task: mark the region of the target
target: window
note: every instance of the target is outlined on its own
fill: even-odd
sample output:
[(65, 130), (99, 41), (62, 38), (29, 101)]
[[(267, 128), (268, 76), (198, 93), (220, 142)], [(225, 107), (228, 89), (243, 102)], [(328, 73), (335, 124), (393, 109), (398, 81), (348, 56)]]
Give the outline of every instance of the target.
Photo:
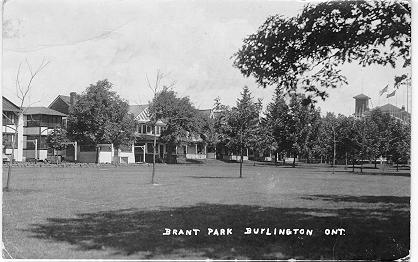
[[(35, 143), (39, 144), (39, 137), (37, 136), (26, 136), (26, 141), (23, 141), (26, 142), (26, 146), (25, 143), (24, 144), (24, 149), (34, 150), (35, 148)], [(36, 139), (36, 143), (35, 141)], [(38, 147), (39, 149), (39, 146)]]
[(151, 133), (151, 126), (147, 125), (146, 128), (147, 133)]

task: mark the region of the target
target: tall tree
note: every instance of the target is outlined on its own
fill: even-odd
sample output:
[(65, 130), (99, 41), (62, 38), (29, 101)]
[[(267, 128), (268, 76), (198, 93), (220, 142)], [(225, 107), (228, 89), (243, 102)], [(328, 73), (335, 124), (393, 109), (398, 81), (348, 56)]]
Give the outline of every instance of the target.
[(135, 125), (134, 119), (132, 115), (128, 113), (129, 107), (128, 103), (112, 90), (112, 84), (107, 79), (98, 81), (96, 84), (91, 84), (82, 94), (77, 96), (74, 106), (70, 106), (70, 113), (68, 119), (68, 137), (72, 140), (85, 144), (91, 144), (95, 145), (104, 143), (113, 144), (116, 153), (121, 145), (131, 145), (134, 139)]
[(411, 60), (410, 52), (411, 40), (411, 6), (409, 1), (361, 1), (327, 1), (316, 4), (308, 4), (298, 16), (287, 18), (277, 15), (267, 18), (257, 31), (246, 38), (240, 50), (235, 55), (234, 65), (246, 76), (253, 76), (261, 87), (276, 86), (290, 94), (294, 91), (303, 89), (307, 95), (305, 102), (310, 103), (317, 97), (326, 98), (327, 94), (324, 88), (337, 87), (347, 83), (346, 77), (341, 74), (340, 65), (356, 61), (362, 66), (377, 64), (405, 67), (410, 66)]
[(275, 157), (275, 161), (277, 164), (277, 156), (280, 155), (282, 156), (291, 150), (292, 145), (291, 134), (291, 119), (291, 115), (289, 110), (289, 106), (287, 105), (282, 93), (277, 87), (272, 102), (267, 105), (265, 116), (265, 123), (270, 131), (265, 134), (272, 139), (272, 144), (274, 148)]
[[(388, 149), (389, 143), (389, 137), (388, 133), (389, 127), (389, 123), (391, 122), (391, 118), (390, 114), (384, 113), (379, 109), (378, 108), (371, 111), (370, 118), (375, 124), (377, 128), (377, 130), (375, 134), (377, 150), (375, 157), (376, 158), (380, 156), (387, 156), (389, 148)], [(375, 167), (377, 167), (376, 161), (375, 163)]]
[(229, 140), (227, 146), (231, 149), (239, 151), (240, 157), (240, 168), (239, 177), (242, 178), (243, 152), (244, 149), (250, 147), (253, 139), (255, 135), (257, 125), (259, 124), (259, 118), (261, 109), (261, 101), (254, 102), (248, 87), (244, 86), (241, 96), (237, 101), (236, 107), (233, 107), (227, 118), (227, 125), (226, 134)]
[(163, 120), (166, 125), (165, 130), (161, 133), (160, 140), (163, 142), (167, 143), (167, 150), (168, 158), (171, 159), (176, 146), (186, 143), (195, 137), (200, 137), (201, 133), (202, 122), (201, 115), (197, 109), (193, 107), (192, 103), (188, 97), (178, 97), (175, 91), (167, 87), (164, 87), (153, 100), (150, 104), (150, 111), (155, 112), (156, 119)]
[(396, 164), (397, 172), (399, 169), (399, 163), (403, 162), (407, 162), (410, 158), (411, 142), (411, 126), (407, 123), (403, 123), (392, 118), (388, 127), (388, 134), (389, 138), (388, 145), (388, 153), (392, 162)]
[(295, 161), (297, 156), (307, 155), (312, 148), (308, 147), (308, 143), (311, 138), (313, 139), (313, 134), (316, 133), (312, 131), (316, 128), (316, 121), (319, 121), (320, 117), (319, 111), (315, 109), (313, 105), (308, 105), (303, 102), (307, 99), (304, 95), (300, 95), (292, 94), (289, 104), (289, 108), (291, 119), (289, 124), (290, 132), (290, 137), (292, 144), (290, 152), (293, 156), (293, 162), (292, 166), (295, 167)]

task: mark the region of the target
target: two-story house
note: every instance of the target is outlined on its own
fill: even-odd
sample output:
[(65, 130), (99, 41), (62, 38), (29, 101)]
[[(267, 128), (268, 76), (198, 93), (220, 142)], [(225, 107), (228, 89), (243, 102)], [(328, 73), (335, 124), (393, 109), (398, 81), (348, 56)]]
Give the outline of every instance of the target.
[[(23, 123), (24, 121), (23, 130), (23, 159), (34, 159), (43, 161), (47, 158), (48, 154), (48, 147), (46, 143), (46, 137), (55, 127), (64, 125), (62, 119), (67, 115), (46, 107), (27, 107), (23, 109), (24, 114)], [(52, 154), (52, 150), (50, 153)]]
[(3, 157), (7, 157), (11, 160), (12, 151), (14, 151), (13, 159), (16, 161), (22, 161), (23, 153), (23, 119), (20, 108), (12, 102), (6, 98), (2, 96), (2, 111), (3, 115), (2, 120), (2, 136), (3, 134), (2, 149)]

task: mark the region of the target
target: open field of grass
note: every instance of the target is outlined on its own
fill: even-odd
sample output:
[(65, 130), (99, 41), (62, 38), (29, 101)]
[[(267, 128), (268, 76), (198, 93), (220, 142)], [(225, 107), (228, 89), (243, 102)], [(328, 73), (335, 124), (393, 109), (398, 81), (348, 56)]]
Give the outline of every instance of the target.
[[(3, 240), (7, 251), (2, 252), (4, 257), (23, 258), (58, 258), (139, 259), (143, 258), (160, 259), (236, 259), (392, 259), (406, 256), (409, 250), (410, 180), (409, 176), (355, 175), (339, 167), (333, 176), (331, 168), (306, 166), (297, 168), (244, 164), (244, 178), (238, 179), (239, 164), (214, 161), (208, 161), (203, 164), (173, 165), (158, 165), (156, 175), (157, 185), (150, 185), (151, 167), (145, 166), (70, 168), (15, 168), (11, 183), (11, 192), (3, 192)], [(259, 228), (313, 229), (313, 235), (243, 235), (246, 227)], [(202, 229), (198, 236), (163, 236), (164, 228), (181, 229)], [(232, 228), (234, 234), (226, 236), (207, 236), (207, 227), (214, 228)], [(326, 228), (343, 228), (345, 235), (328, 236), (323, 233)], [(5, 184), (6, 168), (3, 168), (3, 184)]]

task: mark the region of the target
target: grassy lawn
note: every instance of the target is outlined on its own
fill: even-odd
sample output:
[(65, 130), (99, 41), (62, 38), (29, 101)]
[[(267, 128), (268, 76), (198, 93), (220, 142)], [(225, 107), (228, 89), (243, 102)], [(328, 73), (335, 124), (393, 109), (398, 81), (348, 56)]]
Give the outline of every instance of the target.
[[(238, 178), (239, 164), (209, 161), (204, 164), (174, 165), (158, 165), (156, 175), (157, 185), (150, 185), (151, 168), (146, 166), (71, 168), (15, 168), (11, 183), (12, 191), (3, 193), (3, 239), (7, 252), (3, 252), (3, 257), (24, 258), (40, 258), (171, 259), (236, 259), (392, 259), (406, 256), (409, 250), (410, 212), (410, 177), (385, 175), (353, 174), (339, 167), (333, 176), (331, 167), (303, 167), (295, 168), (245, 164), (243, 180)], [(313, 229), (313, 235), (243, 235), (246, 227), (259, 228)], [(163, 236), (164, 228), (181, 229), (199, 228), (202, 232), (196, 236)], [(232, 228), (234, 234), (225, 236), (207, 236), (207, 227), (214, 228)], [(345, 228), (345, 235), (324, 235), (325, 228)], [(6, 171), (3, 167), (3, 184), (5, 184)]]

